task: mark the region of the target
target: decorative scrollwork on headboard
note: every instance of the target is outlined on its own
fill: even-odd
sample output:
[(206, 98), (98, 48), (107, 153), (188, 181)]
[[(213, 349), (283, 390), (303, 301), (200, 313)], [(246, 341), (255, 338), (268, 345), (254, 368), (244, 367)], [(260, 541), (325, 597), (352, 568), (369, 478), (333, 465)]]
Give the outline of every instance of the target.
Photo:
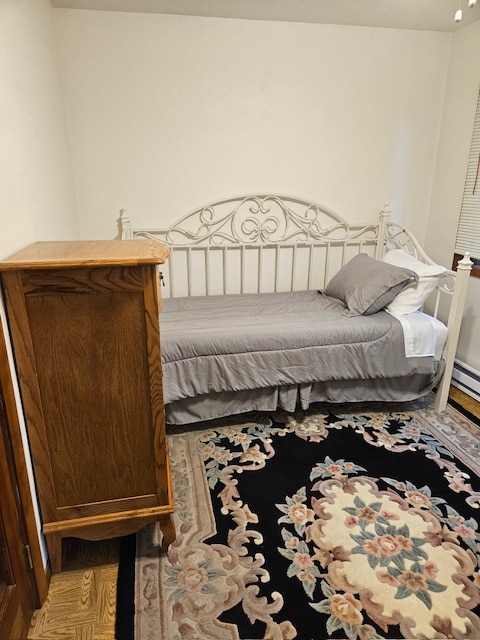
[(344, 237), (349, 227), (347, 223), (334, 214), (311, 203), (286, 199), (271, 195), (246, 197), (240, 200), (229, 200), (205, 207), (190, 214), (169, 229), (166, 234), (166, 242), (174, 244), (226, 244), (274, 243), (291, 241), (306, 242), (340, 233)]
[[(386, 250), (395, 249), (402, 249), (419, 260), (427, 264), (435, 264), (433, 261), (422, 248), (413, 234), (405, 228), (395, 223), (390, 222), (386, 225), (385, 236)], [(438, 288), (447, 293), (453, 294), (455, 283), (455, 273), (451, 270), (445, 270), (445, 273), (439, 282)], [(437, 316), (438, 309), (436, 309), (434, 315)], [(439, 299), (436, 300), (438, 305)]]
[(421, 247), (419, 243), (411, 232), (404, 227), (392, 222), (389, 222), (386, 227), (385, 237), (386, 247), (387, 250), (393, 248), (402, 249), (422, 261), (428, 264), (433, 264), (433, 262)]
[(297, 198), (274, 195), (253, 195), (222, 200), (196, 210), (183, 217), (166, 230), (153, 230), (131, 231), (131, 237), (151, 237), (173, 246), (178, 245), (186, 246), (205, 245), (215, 246), (244, 244), (306, 243), (320, 241), (330, 241), (360, 238), (374, 240), (378, 234), (378, 225), (356, 227), (349, 224), (335, 213), (320, 205)]

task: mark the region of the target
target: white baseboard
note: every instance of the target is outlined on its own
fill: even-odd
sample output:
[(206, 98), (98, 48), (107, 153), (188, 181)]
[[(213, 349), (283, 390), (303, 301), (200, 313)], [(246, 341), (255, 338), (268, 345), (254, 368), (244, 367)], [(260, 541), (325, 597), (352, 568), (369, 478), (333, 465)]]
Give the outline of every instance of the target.
[(480, 372), (460, 361), (456, 360), (454, 366), (452, 380), (452, 385), (458, 388), (475, 399), (480, 402)]

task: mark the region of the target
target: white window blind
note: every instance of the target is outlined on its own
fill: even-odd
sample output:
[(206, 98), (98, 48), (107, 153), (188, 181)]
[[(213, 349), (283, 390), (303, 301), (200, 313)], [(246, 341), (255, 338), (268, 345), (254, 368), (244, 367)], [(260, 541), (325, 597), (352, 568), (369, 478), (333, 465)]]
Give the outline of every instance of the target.
[(470, 252), (472, 258), (476, 259), (480, 259), (480, 91), (479, 91), (472, 138), (461, 210), (455, 246), (455, 253), (463, 255), (466, 251)]

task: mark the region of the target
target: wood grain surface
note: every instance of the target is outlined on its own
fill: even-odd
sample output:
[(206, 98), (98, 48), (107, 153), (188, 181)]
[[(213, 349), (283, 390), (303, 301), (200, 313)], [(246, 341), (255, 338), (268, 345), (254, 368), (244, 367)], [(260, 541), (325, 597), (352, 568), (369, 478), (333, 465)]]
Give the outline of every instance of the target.
[(171, 515), (173, 506), (164, 413), (159, 326), (160, 307), (157, 265), (168, 256), (169, 249), (156, 242), (141, 241), (35, 243), (0, 264), (34, 466), (43, 523), (52, 571), (60, 571), (62, 538), (74, 536), (95, 540), (133, 532), (156, 518), (165, 524), (168, 539), (172, 539)]
[(162, 264), (168, 258), (170, 251), (167, 246), (152, 240), (106, 240), (104, 241), (42, 241), (31, 244), (3, 260), (0, 264), (0, 270), (62, 268), (99, 267), (109, 265), (123, 265)]
[(90, 542), (74, 539), (67, 539), (64, 544), (63, 571), (52, 576), (48, 596), (42, 608), (36, 611), (32, 619), (28, 636), (28, 640), (114, 640), (115, 615), (116, 611), (116, 589), (118, 569), (118, 540), (113, 540), (98, 542)]

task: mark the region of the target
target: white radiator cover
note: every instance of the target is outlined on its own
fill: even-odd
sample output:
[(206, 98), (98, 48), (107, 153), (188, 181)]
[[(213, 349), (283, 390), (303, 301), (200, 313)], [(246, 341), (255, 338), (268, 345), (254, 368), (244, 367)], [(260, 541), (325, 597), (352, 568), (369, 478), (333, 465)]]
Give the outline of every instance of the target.
[(453, 370), (452, 385), (460, 389), (480, 402), (480, 372), (468, 365), (456, 359)]

